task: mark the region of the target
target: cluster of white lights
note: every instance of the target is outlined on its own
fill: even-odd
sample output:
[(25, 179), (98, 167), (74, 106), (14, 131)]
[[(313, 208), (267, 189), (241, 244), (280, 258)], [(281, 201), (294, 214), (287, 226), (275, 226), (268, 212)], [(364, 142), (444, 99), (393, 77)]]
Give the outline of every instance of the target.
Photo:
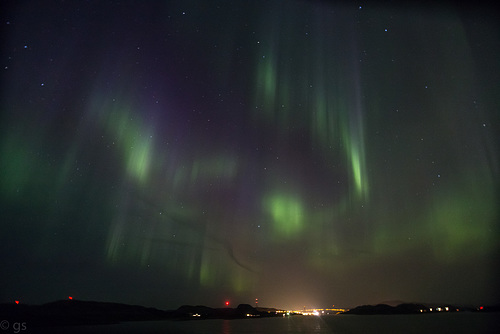
[[(439, 312), (446, 311), (446, 312), (450, 311), (449, 307), (447, 306), (445, 307), (436, 307), (435, 309), (431, 308), (427, 309), (420, 309), (420, 311), (421, 313), (426, 312), (435, 312), (433, 311)], [(459, 309), (456, 309), (456, 311), (459, 311)]]

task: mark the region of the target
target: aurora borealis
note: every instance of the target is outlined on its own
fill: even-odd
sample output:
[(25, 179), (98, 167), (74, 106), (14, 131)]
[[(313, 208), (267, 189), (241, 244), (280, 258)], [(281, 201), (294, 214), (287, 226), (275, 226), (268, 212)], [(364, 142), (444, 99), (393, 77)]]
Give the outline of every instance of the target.
[(169, 309), (185, 304), (220, 306), (227, 300), (286, 308), (350, 306), (393, 300), (412, 302), (498, 303), (500, 198), (499, 125), (500, 116), (499, 25), (495, 11), (485, 7), (463, 8), (448, 4), (419, 6), (417, 2), (393, 7), (377, 3), (310, 1), (193, 1), (11, 1), (1, 13), (2, 36), (2, 91), (0, 118), (0, 269), (0, 301), (46, 302), (71, 296), (82, 299), (130, 303)]

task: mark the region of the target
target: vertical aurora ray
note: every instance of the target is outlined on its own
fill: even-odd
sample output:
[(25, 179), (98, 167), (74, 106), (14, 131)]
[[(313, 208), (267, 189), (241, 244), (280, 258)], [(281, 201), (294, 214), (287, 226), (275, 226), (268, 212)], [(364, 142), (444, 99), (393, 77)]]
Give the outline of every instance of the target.
[(299, 17), (300, 6), (293, 8), (292, 13), (277, 19), (275, 24), (267, 28), (270, 32), (264, 46), (271, 45), (258, 54), (255, 83), (255, 113), (263, 116), (255, 119), (263, 126), (270, 124), (278, 130), (277, 145), (306, 131), (308, 135), (307, 141), (319, 148), (320, 159), (326, 164), (336, 164), (339, 157), (339, 152), (343, 152), (342, 164), (349, 176), (350, 190), (345, 194), (353, 203), (368, 200), (369, 192), (364, 137), (363, 112), (359, 69), (355, 61), (345, 57), (355, 55), (356, 34), (350, 33), (353, 40), (349, 41), (333, 26), (326, 36), (322, 26), (329, 20), (329, 15), (319, 11), (307, 13), (304, 20), (311, 23), (304, 34), (303, 29), (292, 23), (294, 17)]
[(92, 112), (98, 114), (101, 125), (112, 139), (115, 146), (119, 148), (124, 156), (124, 162), (127, 173), (138, 182), (142, 184), (146, 184), (148, 179), (152, 161), (153, 139), (154, 131), (150, 130), (142, 123), (140, 115), (131, 111), (130, 107), (116, 102), (100, 104), (96, 103), (91, 107), (97, 109)]
[(368, 182), (368, 178), (364, 145), (363, 126), (361, 116), (355, 110), (350, 117), (350, 123), (355, 123), (348, 126), (349, 130), (350, 131), (343, 136), (343, 142), (346, 144), (347, 158), (350, 163), (350, 169), (351, 181), (353, 184), (352, 188), (354, 188), (355, 198), (358, 200), (368, 200), (369, 191)]

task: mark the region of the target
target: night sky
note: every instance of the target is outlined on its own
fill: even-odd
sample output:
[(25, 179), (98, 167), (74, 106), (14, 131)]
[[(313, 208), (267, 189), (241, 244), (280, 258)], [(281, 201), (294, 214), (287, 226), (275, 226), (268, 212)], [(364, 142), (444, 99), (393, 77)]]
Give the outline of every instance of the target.
[(500, 158), (500, 26), (496, 13), (486, 6), (420, 5), (415, 1), (392, 7), (379, 2), (277, 1), (180, 1), (4, 1), (1, 12), (0, 193), (0, 302), (44, 303), (72, 296), (77, 299), (120, 302), (171, 309), (190, 303), (222, 308), (225, 300), (242, 303), (288, 308), (342, 306), (349, 307), (392, 300), (483, 304), (499, 302)]

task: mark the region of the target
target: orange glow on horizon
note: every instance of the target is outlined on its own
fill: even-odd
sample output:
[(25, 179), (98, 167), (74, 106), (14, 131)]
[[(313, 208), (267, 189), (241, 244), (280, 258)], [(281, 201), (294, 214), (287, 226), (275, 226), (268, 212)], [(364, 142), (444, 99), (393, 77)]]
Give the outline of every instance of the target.
[(17, 304), (19, 304), (19, 301), (17, 300), (14, 302)]
[(67, 297), (71, 300), (74, 298), (71, 296)]

